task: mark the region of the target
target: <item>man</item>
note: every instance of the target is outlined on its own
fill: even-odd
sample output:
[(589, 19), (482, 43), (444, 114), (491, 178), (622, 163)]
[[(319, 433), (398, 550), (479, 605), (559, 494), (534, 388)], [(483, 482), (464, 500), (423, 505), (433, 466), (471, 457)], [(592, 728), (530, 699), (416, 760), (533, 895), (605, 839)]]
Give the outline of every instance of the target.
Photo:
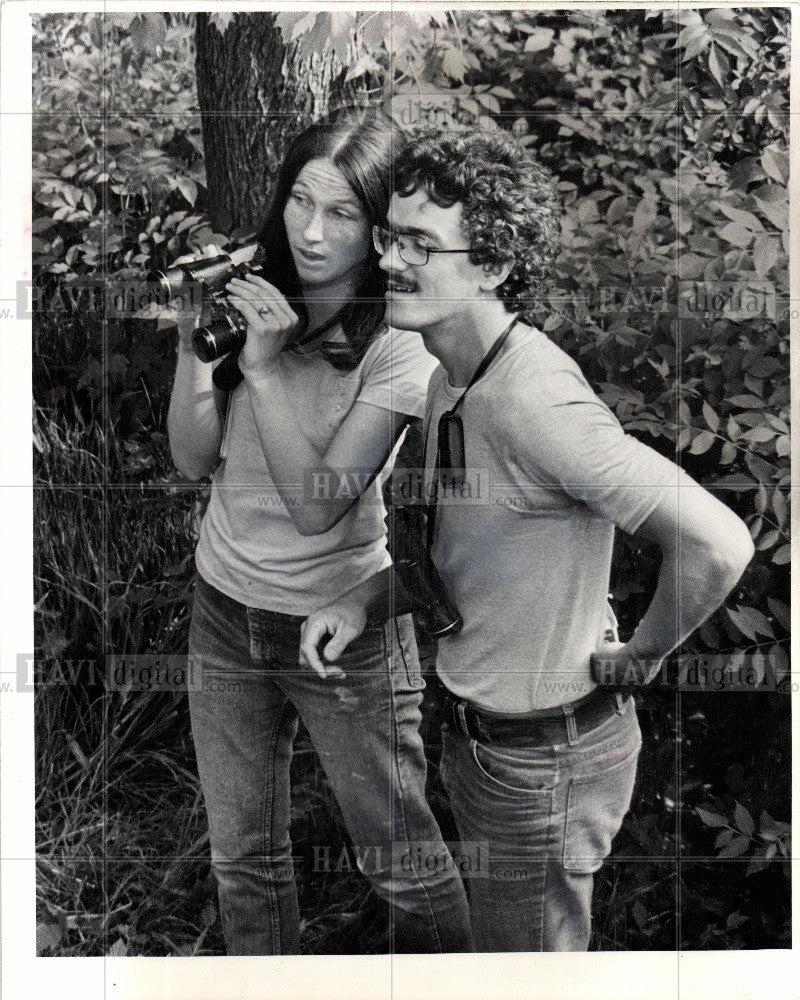
[[(421, 332), (426, 347), (441, 363), (430, 381), (426, 412), (426, 480), (449, 499), (434, 505), (432, 559), (464, 622), (462, 631), (439, 640), (436, 670), (449, 694), (441, 772), (463, 843), (488, 844), (488, 877), (474, 877), (469, 884), (473, 928), (478, 951), (585, 950), (589, 943), (593, 881), (630, 804), (641, 739), (632, 698), (609, 685), (653, 678), (664, 658), (725, 599), (753, 554), (749, 533), (738, 517), (672, 463), (625, 433), (612, 413), (593, 393), (573, 360), (520, 317), (552, 253), (555, 211), (549, 180), (526, 152), (501, 132), (419, 140), (397, 168), (387, 230), (376, 230), (393, 326)], [(615, 525), (659, 544), (663, 557), (656, 592), (649, 608), (627, 644), (605, 642), (609, 611), (607, 596)], [(302, 657), (322, 672), (363, 627), (366, 606), (391, 584), (386, 572), (306, 621)], [(330, 634), (320, 656), (316, 645)]]

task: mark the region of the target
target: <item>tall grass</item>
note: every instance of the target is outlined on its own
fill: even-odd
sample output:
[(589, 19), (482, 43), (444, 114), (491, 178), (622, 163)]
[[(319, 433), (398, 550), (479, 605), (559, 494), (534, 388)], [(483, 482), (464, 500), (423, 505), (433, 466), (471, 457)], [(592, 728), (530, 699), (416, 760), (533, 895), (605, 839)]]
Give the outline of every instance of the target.
[[(35, 555), (37, 682), (35, 695), (37, 892), (40, 954), (70, 955), (190, 955), (223, 953), (205, 818), (190, 737), (186, 701), (182, 694), (128, 693), (110, 689), (105, 678), (105, 655), (185, 652), (193, 570), (193, 548), (205, 490), (176, 483), (162, 438), (151, 448), (146, 482), (136, 482), (130, 451), (111, 428), (84, 417), (77, 408), (68, 413), (36, 407), (33, 415), (36, 478)], [(297, 869), (305, 951), (317, 953), (355, 953), (386, 950), (386, 913), (357, 871), (312, 872), (310, 864)], [(300, 733), (293, 770), (292, 835), (301, 855), (308, 844), (342, 845), (346, 839), (339, 812), (306, 734)]]

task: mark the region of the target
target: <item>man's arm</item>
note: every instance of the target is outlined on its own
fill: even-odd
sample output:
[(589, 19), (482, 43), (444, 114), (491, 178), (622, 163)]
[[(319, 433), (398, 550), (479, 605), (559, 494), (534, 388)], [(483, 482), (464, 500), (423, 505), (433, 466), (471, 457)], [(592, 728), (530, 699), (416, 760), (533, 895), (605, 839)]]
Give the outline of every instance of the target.
[(628, 643), (620, 646), (611, 645), (595, 654), (592, 663), (594, 677), (600, 684), (625, 685), (646, 683), (656, 675), (663, 660), (719, 607), (736, 584), (753, 555), (754, 547), (746, 526), (728, 507), (699, 485), (683, 483), (667, 491), (637, 533), (660, 546), (663, 557), (655, 594), (649, 607)]
[[(300, 664), (311, 667), (320, 677), (343, 677), (345, 673), (339, 668), (331, 665), (339, 658), (347, 646), (362, 633), (366, 625), (369, 609), (389, 595), (393, 580), (393, 567), (388, 567), (347, 592), (333, 604), (310, 615), (301, 625)], [(327, 635), (331, 637), (320, 652), (319, 645)]]

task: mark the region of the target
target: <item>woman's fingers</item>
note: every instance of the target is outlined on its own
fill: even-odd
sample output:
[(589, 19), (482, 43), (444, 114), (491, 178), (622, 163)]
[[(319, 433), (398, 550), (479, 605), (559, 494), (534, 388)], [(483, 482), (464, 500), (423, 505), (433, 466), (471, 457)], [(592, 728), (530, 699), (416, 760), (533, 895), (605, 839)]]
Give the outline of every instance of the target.
[(254, 306), (252, 302), (237, 296), (228, 295), (228, 302), (232, 307), (239, 311), (248, 323), (255, 326), (259, 325), (264, 326), (264, 318)]
[[(283, 296), (276, 290), (274, 295), (265, 295), (265, 291), (241, 279), (234, 278), (227, 284), (226, 289), (240, 300), (251, 303), (264, 323), (276, 323), (280, 328), (292, 327), (298, 320), (297, 314), (290, 307)], [(232, 299), (229, 295), (229, 301), (234, 304)]]
[(248, 273), (244, 279), (274, 296), (284, 298), (277, 288), (261, 277), (252, 273)]

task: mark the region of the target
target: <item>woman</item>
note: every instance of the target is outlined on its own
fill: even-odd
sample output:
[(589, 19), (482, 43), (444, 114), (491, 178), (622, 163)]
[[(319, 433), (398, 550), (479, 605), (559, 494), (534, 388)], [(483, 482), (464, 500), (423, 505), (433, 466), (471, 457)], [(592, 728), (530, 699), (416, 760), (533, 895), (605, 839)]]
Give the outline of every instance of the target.
[[(202, 691), (189, 692), (192, 729), (207, 810), (226, 946), (229, 954), (285, 954), (299, 951), (299, 919), (289, 834), (289, 771), (298, 718), (302, 718), (324, 767), (368, 879), (391, 906), (397, 951), (469, 951), (468, 913), (463, 887), (450, 861), (434, 872), (415, 870), (411, 840), (449, 859), (424, 795), (425, 763), (419, 731), (422, 680), (409, 616), (374, 624), (340, 660), (335, 675), (327, 678), (297, 665), (302, 619), (387, 564), (381, 473), (407, 419), (421, 415), (432, 362), (417, 335), (385, 330), (382, 280), (371, 240), (372, 225), (383, 221), (388, 206), (391, 163), (401, 141), (397, 127), (382, 112), (345, 109), (322, 119), (295, 139), (280, 170), (272, 209), (259, 239), (268, 252), (267, 276), (231, 280), (228, 300), (247, 321), (247, 339), (237, 361), (242, 380), (225, 393), (191, 351), (192, 323), (183, 323), (168, 423), (171, 449), (177, 467), (192, 478), (213, 473), (211, 500), (203, 521), (196, 556), (198, 579), (190, 636), (190, 654), (202, 674)], [(235, 385), (225, 361), (220, 385)]]

